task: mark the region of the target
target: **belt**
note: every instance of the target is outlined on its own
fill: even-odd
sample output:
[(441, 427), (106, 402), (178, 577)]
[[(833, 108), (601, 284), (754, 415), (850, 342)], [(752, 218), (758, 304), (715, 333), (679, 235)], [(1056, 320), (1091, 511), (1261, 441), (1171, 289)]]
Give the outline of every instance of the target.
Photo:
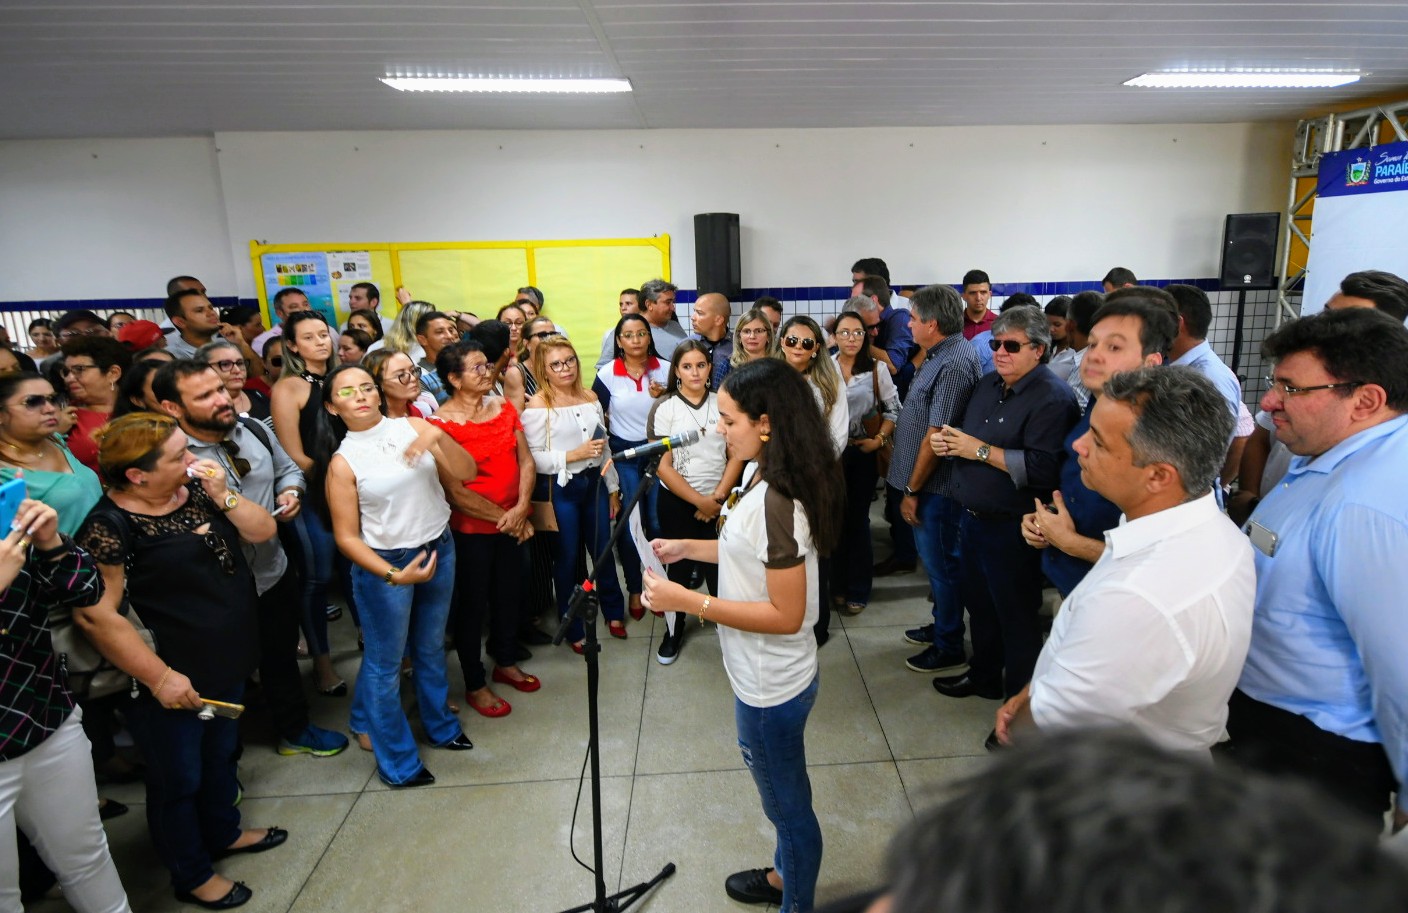
[(965, 512), (976, 519), (983, 521), (994, 522), (1003, 522), (1020, 520), (1023, 515), (1004, 512), (980, 511), (964, 508)]

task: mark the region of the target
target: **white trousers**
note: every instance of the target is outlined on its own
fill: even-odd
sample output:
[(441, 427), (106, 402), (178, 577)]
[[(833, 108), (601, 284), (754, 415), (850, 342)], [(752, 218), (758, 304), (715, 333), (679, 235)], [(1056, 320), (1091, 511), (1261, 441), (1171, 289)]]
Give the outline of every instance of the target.
[(100, 816), (89, 742), (81, 727), (81, 711), (77, 709), (44, 743), (17, 758), (0, 762), (0, 913), (22, 913), (20, 893), (16, 826), (22, 828), (48, 867), (57, 875), (66, 900), (78, 913), (130, 913), (130, 906), (111, 857)]

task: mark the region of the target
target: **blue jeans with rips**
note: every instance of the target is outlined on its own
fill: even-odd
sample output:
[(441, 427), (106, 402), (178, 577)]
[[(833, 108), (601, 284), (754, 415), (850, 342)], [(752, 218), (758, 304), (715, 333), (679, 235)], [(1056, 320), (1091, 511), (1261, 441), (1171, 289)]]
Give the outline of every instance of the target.
[(785, 913), (803, 913), (812, 909), (823, 849), (820, 825), (812, 807), (811, 787), (806, 768), (804, 730), (818, 693), (818, 677), (799, 695), (777, 706), (758, 709), (735, 699), (735, 716), (740, 748), (758, 789), (765, 814), (777, 831), (777, 843), (773, 864), (783, 881), (783, 897), (781, 909)]
[(370, 735), (380, 775), (389, 783), (401, 783), (415, 776), (422, 767), (417, 746), (400, 699), (401, 661), (404, 654), (411, 658), (419, 714), (430, 744), (443, 745), (463, 733), (458, 718), (448, 710), (448, 685), (444, 647), (444, 635), (455, 578), (455, 552), (448, 528), (433, 542), (405, 549), (374, 550), (392, 566), (403, 567), (424, 548), (436, 554), (437, 568), (431, 580), (410, 586), (388, 584), (382, 577), (355, 565), (352, 570), (353, 587), (361, 607), (365, 650), (351, 705), (351, 729)]
[(962, 653), (964, 649), (964, 611), (962, 566), (959, 531), (962, 509), (956, 500), (936, 493), (922, 492), (918, 495), (917, 516), (920, 522), (913, 529), (917, 552), (929, 579), (934, 599), (932, 612), (935, 629), (935, 645), (940, 651)]

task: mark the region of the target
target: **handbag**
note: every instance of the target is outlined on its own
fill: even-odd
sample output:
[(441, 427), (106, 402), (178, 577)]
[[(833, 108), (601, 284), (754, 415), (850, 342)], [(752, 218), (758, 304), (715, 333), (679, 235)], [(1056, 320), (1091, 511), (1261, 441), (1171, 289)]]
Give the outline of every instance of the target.
[[(551, 476), (546, 474), (538, 474), (531, 497), (531, 510), (529, 521), (536, 532), (557, 532), (559, 528), (554, 506), (551, 499), (553, 481)], [(547, 449), (551, 450), (551, 414), (547, 422)]]
[[(883, 413), (880, 408), (880, 394), (878, 382), (878, 372), (881, 366), (877, 361), (872, 370), (873, 401), (875, 408), (875, 415), (862, 419), (862, 424), (868, 437), (875, 437), (879, 432), (884, 420)], [(887, 439), (885, 443), (875, 451), (878, 472), (881, 477), (886, 477), (893, 452), (893, 439)]]
[[(70, 612), (65, 619), (51, 620), (51, 636), (53, 648), (68, 688), (78, 701), (86, 702), (129, 689), (135, 698), (137, 691), (137, 681), (112, 663), (98, 651), (77, 626)], [(147, 646), (156, 653), (156, 644), (153, 632), (145, 626), (125, 596), (118, 613), (129, 621)]]

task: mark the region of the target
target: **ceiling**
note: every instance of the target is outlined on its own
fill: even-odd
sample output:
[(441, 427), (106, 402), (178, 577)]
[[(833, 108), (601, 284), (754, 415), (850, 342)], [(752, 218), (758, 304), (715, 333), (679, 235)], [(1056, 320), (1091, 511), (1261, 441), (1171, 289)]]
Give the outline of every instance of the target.
[[(1294, 119), (1311, 111), (1408, 89), (1408, 3), (1395, 2), (1283, 2), (1279, 0), (1072, 0), (893, 2), (802, 0), (402, 0), (0, 0), (0, 138), (203, 135), (218, 131), (647, 128), (743, 128), (1008, 124), (1217, 122)], [(1119, 83), (1142, 72), (1182, 66), (1360, 68), (1373, 74), (1357, 85), (1333, 90), (1188, 91), (1123, 88)], [(379, 84), (377, 76), (435, 74), (626, 76), (637, 90), (626, 96), (524, 97), (406, 94)]]

